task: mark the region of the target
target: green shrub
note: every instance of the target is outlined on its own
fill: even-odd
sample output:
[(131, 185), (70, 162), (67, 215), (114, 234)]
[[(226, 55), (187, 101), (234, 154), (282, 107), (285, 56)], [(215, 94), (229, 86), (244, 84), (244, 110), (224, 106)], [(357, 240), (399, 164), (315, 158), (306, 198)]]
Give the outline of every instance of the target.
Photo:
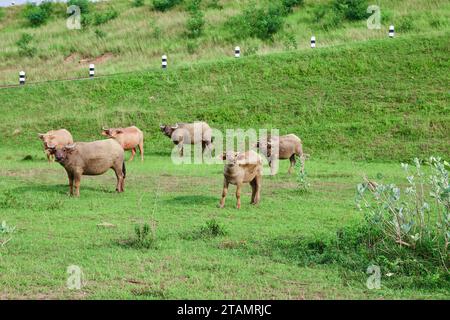
[(195, 38), (201, 35), (205, 22), (203, 13), (200, 9), (201, 0), (193, 0), (189, 3), (188, 8), (190, 16), (188, 20), (187, 19), (187, 24), (188, 36), (192, 38)]
[(342, 13), (345, 18), (349, 20), (361, 20), (367, 18), (370, 14), (367, 13), (368, 1), (366, 0), (333, 0), (333, 6), (334, 10)]
[(172, 8), (176, 5), (182, 2), (182, 0), (153, 0), (153, 6), (154, 10), (163, 12), (168, 10)]
[(32, 39), (33, 41), (33, 36), (27, 33), (23, 34), (22, 34), (20, 38), (16, 43), (18, 47), (18, 51), (20, 56), (27, 57), (32, 57), (36, 55), (37, 51), (37, 49), (31, 45)]
[(29, 4), (26, 5), (23, 13), (28, 22), (30, 26), (36, 27), (41, 25), (47, 22), (51, 15), (52, 11), (52, 3), (50, 2), (44, 2), (39, 5)]
[(264, 40), (272, 40), (275, 33), (282, 29), (284, 21), (284, 9), (280, 2), (269, 3), (267, 7), (257, 7), (253, 2), (244, 10), (243, 14), (232, 17), (227, 23), (228, 27), (234, 35), (235, 38), (240, 38), (255, 37)]
[(198, 49), (198, 43), (194, 40), (192, 40), (187, 42), (187, 52), (192, 55), (196, 53)]
[(294, 7), (302, 5), (304, 2), (304, 0), (281, 0), (281, 2), (287, 14), (292, 12)]
[(212, 237), (223, 236), (227, 234), (227, 233), (223, 226), (222, 226), (214, 219), (210, 219), (212, 220), (207, 221), (205, 226), (201, 226), (199, 233), (204, 237)]
[(132, 5), (134, 7), (142, 7), (144, 4), (144, 0), (133, 0)]
[(313, 22), (317, 24), (320, 27), (327, 31), (328, 30), (339, 27), (343, 23), (344, 16), (342, 12), (337, 10), (333, 10), (328, 4), (321, 4), (314, 7), (312, 11), (313, 17)]
[(2, 21), (5, 15), (4, 10), (4, 9), (0, 7), (0, 23)]
[(98, 12), (93, 15), (93, 24), (97, 26), (103, 24), (104, 24), (118, 17), (119, 15), (118, 11), (112, 8), (109, 9), (103, 12)]
[(82, 16), (89, 13), (91, 5), (89, 0), (69, 0), (68, 2), (68, 6), (73, 5), (78, 6), (80, 9)]

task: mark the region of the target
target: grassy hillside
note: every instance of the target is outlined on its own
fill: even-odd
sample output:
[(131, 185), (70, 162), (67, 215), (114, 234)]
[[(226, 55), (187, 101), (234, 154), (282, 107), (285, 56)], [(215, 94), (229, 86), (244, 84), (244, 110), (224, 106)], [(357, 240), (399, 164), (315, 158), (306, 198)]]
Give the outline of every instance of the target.
[[(95, 62), (98, 74), (108, 74), (126, 71), (147, 69), (160, 66), (161, 54), (168, 54), (170, 66), (200, 61), (221, 59), (232, 56), (234, 47), (239, 44), (244, 56), (265, 54), (270, 52), (291, 51), (308, 48), (311, 35), (316, 35), (318, 47), (349, 43), (364, 40), (386, 38), (388, 26), (393, 23), (396, 27), (397, 36), (420, 33), (425, 35), (435, 31), (448, 29), (450, 24), (450, 4), (444, 0), (385, 0), (377, 1), (381, 10), (382, 26), (380, 30), (368, 30), (365, 19), (358, 21), (343, 21), (340, 25), (324, 29), (324, 22), (315, 22), (314, 13), (318, 6), (332, 0), (307, 0), (286, 17), (282, 29), (274, 35), (273, 41), (262, 40), (252, 37), (240, 39), (227, 24), (231, 17), (239, 15), (251, 1), (222, 0), (218, 2), (221, 7), (213, 6), (214, 1), (208, 0), (202, 1), (201, 9), (204, 14), (205, 24), (202, 34), (197, 38), (186, 37), (186, 26), (189, 15), (186, 8), (187, 1), (165, 12), (152, 11), (151, 0), (146, 0), (143, 7), (133, 8), (130, 0), (115, 0), (96, 4), (91, 11), (102, 12), (114, 10), (119, 14), (117, 18), (97, 26), (91, 25), (80, 30), (70, 30), (66, 28), (66, 5), (56, 5), (55, 13), (46, 24), (38, 27), (30, 27), (23, 16), (23, 6), (5, 8), (0, 16), (0, 84), (16, 84), (19, 70), (26, 70), (29, 81), (69, 78), (86, 76), (89, 63)], [(20, 53), (17, 43), (23, 34), (30, 34), (33, 38), (28, 46), (37, 50), (32, 57)], [(256, 1), (262, 6), (267, 5), (268, 1)]]
[(158, 124), (180, 121), (206, 120), (217, 129), (238, 128), (278, 128), (283, 133), (294, 132), (304, 140), (305, 150), (314, 157), (321, 157), (354, 159), (403, 160), (431, 154), (446, 156), (450, 155), (449, 135), (450, 111), (448, 89), (449, 50), (448, 33), (437, 32), (426, 36), (414, 36), (370, 41), (321, 49), (241, 58), (239, 61), (232, 58), (162, 71), (158, 68), (144, 72), (90, 80), (63, 82), (52, 82), (0, 90), (1, 107), (3, 112), (0, 127), (2, 147), (29, 150), (40, 150), (40, 143), (36, 137), (37, 133), (60, 127), (69, 129), (77, 140), (100, 139), (99, 131), (102, 126), (122, 126), (134, 124), (146, 131), (146, 153), (169, 153), (172, 144), (159, 131)]

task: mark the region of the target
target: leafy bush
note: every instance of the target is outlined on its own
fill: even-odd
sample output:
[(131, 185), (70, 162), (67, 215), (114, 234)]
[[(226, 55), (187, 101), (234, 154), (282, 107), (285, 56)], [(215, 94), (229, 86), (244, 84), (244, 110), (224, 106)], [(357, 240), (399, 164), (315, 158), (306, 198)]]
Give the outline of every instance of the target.
[(255, 37), (264, 40), (272, 40), (275, 33), (282, 29), (284, 21), (284, 9), (278, 1), (274, 3), (269, 3), (267, 7), (256, 7), (255, 3), (251, 3), (244, 11), (243, 14), (232, 17), (227, 23), (228, 27), (234, 34), (235, 38), (240, 38)]
[(88, 14), (90, 11), (90, 7), (91, 5), (89, 0), (69, 0), (68, 2), (68, 6), (73, 5), (78, 6), (80, 9), (82, 15), (84, 14)]
[(339, 27), (342, 24), (344, 17), (341, 11), (331, 9), (333, 8), (326, 4), (321, 4), (314, 7), (312, 11), (313, 17), (313, 22), (317, 24), (320, 27), (327, 31), (328, 30)]
[(187, 24), (188, 36), (192, 38), (195, 38), (201, 35), (205, 22), (203, 13), (200, 9), (201, 0), (192, 0), (188, 6), (188, 8), (190, 15), (189, 19), (187, 20)]
[(99, 12), (94, 14), (93, 19), (93, 24), (97, 26), (108, 22), (118, 17), (119, 15), (118, 11), (112, 8), (109, 9), (103, 12)]
[(304, 2), (304, 0), (281, 0), (281, 2), (283, 6), (285, 9), (286, 13), (290, 13), (292, 12), (294, 7), (302, 5)]
[(18, 47), (18, 51), (20, 56), (28, 57), (32, 57), (36, 55), (37, 51), (37, 49), (31, 45), (32, 39), (33, 41), (33, 37), (31, 34), (25, 33), (24, 33), (16, 43)]
[(46, 23), (51, 15), (52, 11), (52, 3), (50, 2), (44, 2), (39, 5), (29, 4), (26, 5), (24, 11), (24, 16), (28, 21), (29, 25), (36, 27)]
[(132, 5), (134, 7), (142, 7), (144, 4), (144, 0), (133, 0)]
[(2, 21), (5, 15), (4, 13), (4, 9), (0, 7), (0, 23)]
[(298, 188), (297, 188), (299, 192), (308, 192), (310, 187), (310, 184), (308, 178), (307, 173), (304, 169), (305, 159), (305, 157), (298, 157), (299, 162), (298, 160), (296, 163), (295, 168), (297, 172), (297, 180)]
[[(400, 188), (393, 184), (387, 184), (371, 185), (367, 183), (358, 185), (358, 204), (360, 209), (364, 210), (367, 223), (382, 234), (384, 238), (399, 245), (415, 250), (417, 246), (426, 243), (433, 246), (433, 251), (438, 252), (441, 257), (448, 257), (448, 248), (450, 236), (450, 189), (448, 181), (448, 172), (445, 167), (450, 165), (439, 158), (431, 157), (427, 162), (431, 169), (431, 173), (427, 178), (418, 159), (414, 159), (414, 166), (412, 171), (407, 164), (401, 164), (407, 176), (408, 187), (404, 191), (403, 198)], [(448, 263), (447, 258), (441, 261)]]
[(366, 18), (370, 15), (367, 13), (368, 1), (366, 0), (334, 0), (333, 3), (334, 10), (342, 13), (346, 19), (351, 20), (361, 20)]
[(163, 12), (168, 10), (170, 9), (181, 2), (183, 0), (153, 0), (153, 6), (154, 10)]

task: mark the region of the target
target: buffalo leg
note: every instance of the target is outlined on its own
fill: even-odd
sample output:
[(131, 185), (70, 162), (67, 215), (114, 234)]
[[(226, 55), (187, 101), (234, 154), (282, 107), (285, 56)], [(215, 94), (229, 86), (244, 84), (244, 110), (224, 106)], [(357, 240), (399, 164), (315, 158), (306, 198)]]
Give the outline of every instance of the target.
[(69, 194), (72, 195), (73, 195), (73, 190), (74, 178), (72, 173), (68, 173), (69, 185)]
[(81, 174), (75, 173), (73, 176), (73, 183), (74, 187), (73, 196), (79, 197), (80, 193), (80, 186), (81, 178)]
[[(260, 201), (261, 186), (262, 180), (262, 176), (259, 175), (255, 177), (255, 178), (252, 182), (254, 181), (255, 189), (255, 194), (253, 199), (252, 200), (252, 204), (258, 204)], [(253, 189), (253, 186), (252, 187)]]
[(141, 159), (142, 162), (144, 159), (144, 155), (143, 142), (142, 142), (140, 143), (139, 144), (139, 148)]
[(116, 189), (117, 193), (118, 191), (119, 193), (124, 191), (124, 173), (122, 169), (123, 167), (123, 163), (119, 164), (117, 164), (113, 169), (115, 172), (117, 180)]
[(225, 179), (224, 178), (224, 183), (223, 187), (222, 196), (219, 206), (221, 208), (223, 208), (225, 204), (225, 200), (228, 190), (229, 184), (227, 180)]
[(256, 176), (251, 182), (250, 180), (250, 184), (252, 189), (251, 204), (255, 204), (256, 193), (257, 191)]
[(243, 185), (238, 183), (236, 189), (236, 197), (237, 201), (236, 208), (239, 209), (240, 209), (241, 205), (241, 186)]
[(136, 153), (136, 149), (134, 148), (131, 149), (131, 153), (132, 153), (130, 158), (129, 161), (133, 161), (134, 157)]
[(296, 157), (295, 159), (296, 155), (294, 153), (292, 156), (291, 154), (290, 161), (290, 166), (288, 170), (288, 173), (291, 174), (292, 172), (292, 168), (295, 167), (296, 163)]

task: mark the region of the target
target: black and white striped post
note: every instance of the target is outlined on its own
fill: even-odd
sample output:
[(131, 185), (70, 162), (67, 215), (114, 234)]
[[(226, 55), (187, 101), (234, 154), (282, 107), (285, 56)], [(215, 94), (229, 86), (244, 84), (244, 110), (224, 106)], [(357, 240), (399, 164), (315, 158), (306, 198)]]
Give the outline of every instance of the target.
[(168, 56), (164, 55), (162, 57), (162, 68), (165, 69), (167, 68), (167, 57)]
[(95, 66), (94, 64), (90, 64), (89, 67), (89, 77), (92, 78), (95, 76)]
[(26, 75), (24, 71), (20, 71), (19, 74), (19, 84), (21, 85), (25, 85), (25, 83)]
[(310, 39), (311, 44), (311, 48), (315, 48), (316, 46), (316, 40), (315, 36), (311, 36), (311, 41)]
[(390, 25), (389, 30), (389, 37), (392, 38), (394, 37), (394, 26), (392, 25)]
[(236, 46), (234, 52), (235, 58), (240, 58), (240, 47), (238, 46)]

